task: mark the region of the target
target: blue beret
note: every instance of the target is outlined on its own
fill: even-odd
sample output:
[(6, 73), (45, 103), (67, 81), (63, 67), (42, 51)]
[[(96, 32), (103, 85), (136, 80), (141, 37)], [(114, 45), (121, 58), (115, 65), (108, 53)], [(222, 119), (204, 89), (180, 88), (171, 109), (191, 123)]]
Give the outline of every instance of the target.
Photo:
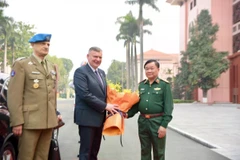
[(51, 34), (45, 34), (39, 33), (41, 34), (37, 34), (32, 37), (29, 41), (29, 43), (41, 42), (46, 41), (50, 41), (51, 37)]

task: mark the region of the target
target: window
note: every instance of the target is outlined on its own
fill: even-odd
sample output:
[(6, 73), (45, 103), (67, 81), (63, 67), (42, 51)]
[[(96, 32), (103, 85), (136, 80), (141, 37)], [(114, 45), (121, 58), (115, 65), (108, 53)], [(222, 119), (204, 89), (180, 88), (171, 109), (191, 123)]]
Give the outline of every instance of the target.
[(236, 26), (234, 26), (233, 29), (233, 33), (236, 32)]
[(196, 0), (193, 0), (190, 4), (190, 10), (194, 9), (192, 8), (196, 6)]
[(193, 26), (194, 28), (194, 23), (193, 22), (189, 23), (189, 24), (188, 28), (189, 26), (188, 31), (188, 38), (190, 39), (192, 35), (191, 30)]
[(196, 0), (194, 0), (194, 6), (196, 6)]
[(233, 36), (233, 53), (238, 52), (239, 49), (240, 51), (240, 33), (239, 33)]
[(190, 30), (191, 24), (189, 24), (188, 29), (188, 36), (189, 40), (191, 36), (190, 34), (191, 34)]
[(240, 1), (237, 2), (237, 3), (233, 5), (233, 24), (235, 24), (239, 22), (240, 22)]

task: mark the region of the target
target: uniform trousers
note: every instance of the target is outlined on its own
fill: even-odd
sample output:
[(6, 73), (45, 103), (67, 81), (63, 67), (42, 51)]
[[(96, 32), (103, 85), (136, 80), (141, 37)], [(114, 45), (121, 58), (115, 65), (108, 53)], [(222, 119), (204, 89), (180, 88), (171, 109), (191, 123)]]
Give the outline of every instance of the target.
[(153, 159), (156, 160), (165, 160), (165, 150), (166, 140), (166, 136), (163, 138), (159, 138), (158, 135), (158, 130), (160, 126), (162, 117), (156, 117), (148, 119), (145, 118), (141, 116), (139, 116), (138, 121), (138, 130), (141, 147), (141, 160), (152, 160), (151, 151), (153, 147)]
[(18, 156), (18, 160), (48, 160), (48, 156), (49, 152), (50, 144), (52, 136), (53, 129), (23, 129), (22, 135), (19, 138), (19, 142), (18, 147), (19, 151)]

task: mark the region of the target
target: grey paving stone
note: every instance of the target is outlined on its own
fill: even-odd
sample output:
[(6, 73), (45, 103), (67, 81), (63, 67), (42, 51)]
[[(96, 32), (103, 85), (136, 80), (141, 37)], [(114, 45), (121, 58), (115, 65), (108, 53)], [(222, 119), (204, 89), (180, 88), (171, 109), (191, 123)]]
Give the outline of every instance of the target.
[(199, 142), (214, 148), (213, 150), (220, 154), (221, 154), (233, 160), (240, 160), (240, 104), (215, 104), (211, 105), (205, 104), (191, 103), (193, 104), (174, 104), (173, 119), (169, 124), (169, 128), (179, 132), (188, 137), (194, 139)]

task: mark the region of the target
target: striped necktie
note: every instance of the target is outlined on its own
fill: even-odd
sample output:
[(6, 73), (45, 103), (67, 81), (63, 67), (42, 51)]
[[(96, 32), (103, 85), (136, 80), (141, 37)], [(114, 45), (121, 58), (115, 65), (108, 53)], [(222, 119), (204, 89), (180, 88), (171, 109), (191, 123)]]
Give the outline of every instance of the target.
[(102, 86), (103, 88), (103, 82), (97, 70), (95, 70), (95, 73), (98, 79)]

